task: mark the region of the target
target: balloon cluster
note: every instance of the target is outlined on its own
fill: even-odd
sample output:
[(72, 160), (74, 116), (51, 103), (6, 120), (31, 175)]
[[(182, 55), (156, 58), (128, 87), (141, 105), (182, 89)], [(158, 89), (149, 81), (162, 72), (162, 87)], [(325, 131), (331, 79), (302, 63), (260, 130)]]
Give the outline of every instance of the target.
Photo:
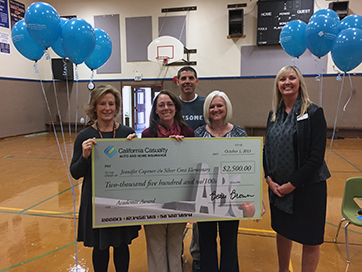
[(322, 57), (330, 52), (335, 65), (342, 71), (347, 72), (357, 67), (362, 61), (362, 16), (358, 15), (350, 15), (341, 20), (336, 12), (330, 9), (321, 9), (314, 13), (307, 24), (300, 20), (294, 20), (287, 23), (283, 28), (280, 34), (280, 43), (286, 53), (293, 57), (300, 57), (305, 51), (308, 48), (311, 53), (317, 57)]
[(56, 54), (63, 58), (69, 58), (73, 63), (78, 64), (84, 63), (92, 70), (97, 69), (107, 62), (112, 52), (112, 43), (108, 34), (104, 31), (93, 27), (83, 19), (74, 18), (69, 20), (64, 18), (60, 18), (56, 10), (49, 4), (42, 2), (37, 2), (30, 5), (25, 13), (25, 19), (17, 22), (13, 27), (11, 35), (13, 43), (17, 50), (25, 57), (31, 60), (37, 61), (42, 58), (46, 49), (51, 47)]

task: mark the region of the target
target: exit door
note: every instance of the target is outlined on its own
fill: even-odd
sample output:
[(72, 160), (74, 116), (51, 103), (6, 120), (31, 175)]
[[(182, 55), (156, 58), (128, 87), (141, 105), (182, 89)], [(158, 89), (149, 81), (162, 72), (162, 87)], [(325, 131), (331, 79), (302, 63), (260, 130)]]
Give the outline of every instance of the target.
[(135, 107), (134, 105), (135, 113), (135, 130), (144, 130), (146, 127), (146, 106), (145, 108), (146, 100), (145, 89), (143, 88), (134, 88), (134, 97)]

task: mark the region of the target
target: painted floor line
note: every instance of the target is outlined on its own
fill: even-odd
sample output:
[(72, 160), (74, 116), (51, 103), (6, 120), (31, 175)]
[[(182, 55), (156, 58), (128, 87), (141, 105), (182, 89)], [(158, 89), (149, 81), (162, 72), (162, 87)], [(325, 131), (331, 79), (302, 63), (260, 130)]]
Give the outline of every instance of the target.
[[(23, 210), (23, 212), (25, 212), (31, 209), (32, 209), (32, 208), (44, 203), (49, 200), (54, 198), (72, 189), (72, 187), (70, 187), (66, 189), (61, 192), (46, 199), (36, 204), (34, 204), (34, 205)], [(76, 184), (74, 184), (73, 188), (74, 188), (79, 185), (83, 183), (84, 182), (80, 182)]]
[(37, 260), (43, 257), (45, 257), (49, 255), (64, 249), (75, 244), (75, 242), (73, 242), (69, 244), (58, 248), (49, 252), (43, 254), (25, 261), (19, 263), (6, 268), (0, 270), (0, 272), (2, 272), (9, 271), (9, 270), (20, 266)]
[(10, 155), (6, 155), (2, 157), (5, 158), (12, 158), (22, 160), (44, 160), (55, 161), (53, 160), (59, 161), (57, 160), (61, 161), (61, 158), (55, 158), (43, 157), (45, 156), (41, 157), (28, 157), (20, 156)]
[(248, 228), (243, 228), (239, 227), (238, 230), (248, 231), (255, 232), (261, 232), (275, 234), (275, 231), (271, 230), (254, 229)]
[(289, 267), (289, 271), (292, 272), (293, 272), (293, 269), (292, 262), (290, 259)]
[(48, 132), (40, 132), (42, 133), (38, 133), (26, 135), (23, 137), (33, 137), (37, 136), (44, 135), (48, 134)]
[(355, 168), (360, 172), (362, 173), (362, 170), (350, 162), (339, 154), (333, 150), (328, 147), (326, 148), (331, 152), (332, 152), (339, 157)]
[[(67, 212), (69, 213), (63, 212), (46, 211), (42, 210), (35, 210), (29, 209), (31, 210), (27, 210), (27, 212), (34, 213), (44, 214), (61, 215), (74, 214), (71, 212)], [(239, 227), (239, 230), (242, 231), (261, 232), (275, 234), (275, 231), (271, 230), (254, 229), (250, 228), (243, 228)], [(23, 214), (24, 209), (19, 208), (1, 207), (0, 206), (0, 211), (15, 211)], [(351, 229), (348, 229), (349, 232), (351, 232), (362, 235), (362, 232), (355, 231)], [(337, 225), (329, 222), (326, 222), (326, 224), (337, 228)], [(191, 228), (191, 224), (187, 224), (189, 225), (187, 227)], [(340, 229), (344, 229), (343, 225)]]
[[(348, 232), (349, 232), (362, 235), (362, 232), (355, 231), (349, 228), (348, 227)], [(334, 224), (327, 222), (325, 223), (327, 224), (337, 228), (338, 226)], [(341, 230), (343, 230), (346, 228), (343, 226), (341, 226)], [(350, 225), (353, 226), (353, 224)]]
[[(243, 228), (239, 227), (238, 230), (241, 230), (255, 232), (263, 232), (275, 234), (276, 232), (272, 230), (267, 230), (257, 229)], [(292, 262), (290, 259), (289, 267), (289, 271), (291, 272), (295, 271), (293, 269)]]
[[(72, 214), (74, 213), (57, 212), (51, 211), (35, 210), (27, 210), (27, 212), (34, 213), (46, 214), (61, 215), (68, 214)], [(18, 208), (2, 207), (0, 207), (0, 210), (9, 211), (17, 211), (21, 213), (23, 213), (24, 209)]]

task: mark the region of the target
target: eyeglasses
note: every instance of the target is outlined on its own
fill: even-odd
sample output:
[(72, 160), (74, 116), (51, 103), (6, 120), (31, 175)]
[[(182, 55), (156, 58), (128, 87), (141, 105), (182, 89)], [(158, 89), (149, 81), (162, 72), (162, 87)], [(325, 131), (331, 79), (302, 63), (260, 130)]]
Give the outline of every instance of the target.
[(166, 107), (167, 105), (168, 108), (172, 108), (176, 106), (175, 105), (174, 103), (169, 103), (163, 104), (165, 103), (161, 103), (157, 105), (157, 107), (162, 109)]

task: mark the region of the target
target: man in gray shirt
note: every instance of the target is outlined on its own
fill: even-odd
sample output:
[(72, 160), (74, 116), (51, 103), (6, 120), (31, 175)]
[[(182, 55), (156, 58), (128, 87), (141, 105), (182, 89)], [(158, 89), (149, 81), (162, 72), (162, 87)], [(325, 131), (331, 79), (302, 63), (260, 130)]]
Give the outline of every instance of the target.
[[(205, 121), (203, 117), (203, 105), (206, 98), (195, 93), (195, 89), (199, 81), (197, 77), (197, 72), (191, 67), (183, 67), (178, 71), (177, 78), (177, 84), (180, 88), (181, 92), (180, 96), (178, 97), (182, 104), (182, 114), (184, 119), (189, 126), (194, 130), (200, 126), (204, 125)], [(193, 259), (192, 270), (195, 272), (200, 272), (200, 257), (198, 235), (198, 228), (196, 222), (193, 225), (193, 233), (191, 242), (190, 247), (190, 252)]]

